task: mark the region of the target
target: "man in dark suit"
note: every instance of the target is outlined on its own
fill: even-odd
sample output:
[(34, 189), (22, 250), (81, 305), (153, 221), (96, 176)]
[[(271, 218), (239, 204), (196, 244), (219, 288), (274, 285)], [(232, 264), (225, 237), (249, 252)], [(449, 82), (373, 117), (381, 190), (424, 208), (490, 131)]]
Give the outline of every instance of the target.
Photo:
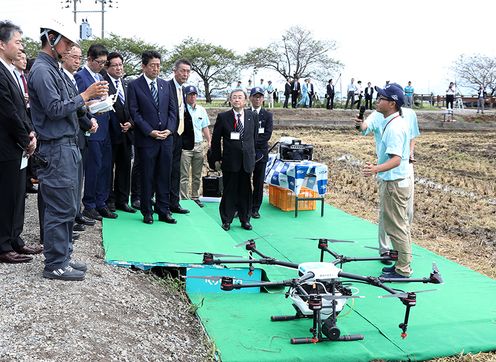
[(108, 112), (110, 113), (109, 131), (112, 145), (112, 170), (115, 166), (115, 173), (111, 173), (111, 188), (109, 197), (107, 204), (110, 210), (115, 209), (135, 214), (136, 210), (128, 206), (129, 199), (131, 176), (131, 166), (133, 135), (133, 122), (130, 116), (126, 101), (126, 95), (127, 83), (121, 78), (124, 74), (123, 61), (122, 55), (116, 52), (111, 52), (107, 59), (106, 72), (103, 78), (109, 82), (109, 95), (118, 94), (117, 99), (113, 106), (115, 111)]
[[(87, 157), (84, 164), (84, 170), (85, 174), (83, 204), (85, 208), (82, 215), (100, 221), (102, 217), (109, 218), (116, 218), (117, 214), (109, 210), (106, 204), (109, 195), (111, 174), (112, 156), (111, 142), (109, 132), (109, 111), (99, 115), (95, 115), (99, 126), (97, 132), (93, 134), (89, 137), (88, 144)], [(90, 85), (104, 80), (100, 73), (107, 61), (108, 51), (102, 44), (92, 44), (87, 51), (87, 64), (80, 71), (75, 74), (75, 77), (79, 91), (83, 93)]]
[(309, 104), (309, 108), (312, 108), (313, 101), (315, 93), (314, 88), (313, 82), (312, 84), (310, 78), (308, 82), (308, 86)]
[(258, 115), (258, 133), (255, 146), (256, 158), (255, 167), (253, 173), (253, 191), (251, 216), (256, 219), (260, 218), (259, 210), (263, 199), (263, 192), (266, 166), (268, 161), (268, 142), (271, 137), (273, 129), (273, 114), (262, 107), (264, 99), (263, 89), (256, 87), (251, 90), (250, 99), (252, 106), (252, 111)]
[(333, 79), (330, 79), (328, 82), (326, 89), (327, 99), (326, 109), (333, 109), (334, 105), (334, 101), (335, 91), (333, 81)]
[(301, 91), (301, 86), (298, 80), (298, 78), (299, 77), (295, 76), (293, 81), (291, 84), (291, 96), (292, 108), (296, 108), (297, 106), (298, 97)]
[(19, 263), (28, 262), (33, 259), (27, 254), (36, 254), (42, 251), (41, 246), (28, 247), (20, 237), (23, 229), (25, 201), (27, 156), (32, 155), (36, 147), (36, 135), (32, 130), (28, 116), (24, 94), (15, 78), (12, 62), (20, 59), (22, 49), (21, 28), (7, 21), (1, 21), (0, 27), (0, 176), (0, 262), (9, 263)]
[(233, 109), (218, 115), (214, 127), (211, 145), (212, 159), (215, 163), (215, 169), (223, 172), (223, 193), (219, 209), (222, 222), (222, 229), (228, 231), (237, 210), (242, 228), (251, 231), (250, 217), (252, 201), (251, 182), (251, 175), (255, 166), (255, 145), (258, 129), (256, 115), (249, 110), (244, 110), (247, 97), (243, 90), (233, 90), (230, 95), (230, 101)]
[(155, 51), (145, 51), (142, 55), (142, 65), (143, 75), (128, 84), (127, 98), (130, 114), (135, 124), (135, 144), (140, 164), (141, 182), (141, 212), (144, 218), (143, 222), (147, 224), (153, 224), (152, 197), (154, 190), (156, 195), (155, 208), (161, 221), (173, 224), (177, 222), (172, 216), (169, 206), (169, 200), (172, 156), (173, 138), (172, 134), (177, 130), (177, 109), (168, 83), (158, 77), (160, 71), (161, 55)]
[(286, 80), (284, 93), (285, 99), (284, 103), (283, 108), (288, 108), (288, 105), (289, 97), (291, 93), (291, 84), (290, 77), (287, 77)]
[(365, 89), (365, 105), (366, 109), (372, 109), (372, 106), (374, 89), (371, 85), (371, 82), (368, 82), (367, 86)]
[[(173, 152), (171, 176), (170, 197), (170, 211), (173, 213), (185, 214), (190, 212), (190, 211), (181, 207), (179, 202), (180, 198), (181, 159), (183, 145), (183, 137), (192, 133), (188, 132), (185, 134), (185, 99), (182, 88), (187, 81), (191, 72), (191, 63), (185, 59), (180, 59), (175, 62), (173, 70), (174, 74), (173, 78), (167, 82), (170, 84), (171, 99), (176, 103), (175, 107), (177, 111), (176, 117), (178, 122), (177, 130), (173, 134)], [(190, 122), (191, 129), (192, 131), (192, 125)]]

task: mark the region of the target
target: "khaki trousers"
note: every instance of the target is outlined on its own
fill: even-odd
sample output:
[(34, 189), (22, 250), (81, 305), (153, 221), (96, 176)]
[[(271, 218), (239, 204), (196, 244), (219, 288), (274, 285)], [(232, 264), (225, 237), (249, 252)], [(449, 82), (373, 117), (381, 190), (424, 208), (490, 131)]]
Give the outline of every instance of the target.
[(407, 211), (407, 207), (411, 192), (411, 184), (409, 178), (403, 180), (389, 181), (382, 181), (380, 184), (380, 212), (383, 221), (385, 233), (389, 236), (393, 249), (398, 251), (398, 259), (395, 266), (396, 272), (405, 276), (409, 276), (413, 273), (410, 265), (412, 257), (411, 252), (411, 243), (410, 226), (408, 222)]
[(203, 143), (195, 143), (193, 150), (182, 150), (181, 161), (180, 191), (181, 195), (181, 199), (189, 199), (188, 193), (190, 180), (189, 174), (191, 168), (191, 199), (198, 199), (201, 182), (202, 171), (204, 158), (203, 153)]

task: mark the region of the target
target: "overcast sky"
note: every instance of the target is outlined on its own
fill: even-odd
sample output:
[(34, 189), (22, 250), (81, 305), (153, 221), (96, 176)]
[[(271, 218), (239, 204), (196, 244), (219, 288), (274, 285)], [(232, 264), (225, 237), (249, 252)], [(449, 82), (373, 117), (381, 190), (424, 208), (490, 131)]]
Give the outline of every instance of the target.
[[(496, 0), (481, 0), (470, 2), (423, 0), (399, 1), (366, 0), (344, 1), (321, 0), (303, 1), (276, 1), (195, 0), (183, 1), (147, 0), (118, 0), (118, 8), (106, 8), (105, 21), (105, 33), (112, 32), (124, 37), (136, 37), (170, 48), (189, 36), (224, 46), (241, 54), (254, 47), (263, 46), (279, 39), (284, 31), (292, 25), (300, 25), (310, 30), (316, 39), (337, 41), (337, 50), (330, 55), (345, 64), (340, 81), (344, 90), (351, 77), (382, 86), (386, 80), (396, 81), (405, 87), (408, 80), (412, 81), (416, 93), (444, 93), (450, 80), (456, 81), (450, 67), (460, 54), (482, 54), (496, 57), (496, 48), (494, 44)], [(69, 21), (73, 20), (73, 2), (69, 9), (61, 9), (62, 0), (2, 0), (0, 18), (12, 20), (23, 28), (25, 35), (34, 38), (38, 37), (40, 24), (45, 17), (63, 17)], [(78, 15), (78, 24), (82, 18), (88, 18), (95, 35), (101, 35), (101, 14), (84, 13)], [(101, 3), (89, 0), (77, 2), (78, 10), (101, 10)], [(261, 73), (257, 77), (272, 78), (277, 85), (283, 83), (275, 74)], [(245, 73), (244, 84), (249, 75)]]

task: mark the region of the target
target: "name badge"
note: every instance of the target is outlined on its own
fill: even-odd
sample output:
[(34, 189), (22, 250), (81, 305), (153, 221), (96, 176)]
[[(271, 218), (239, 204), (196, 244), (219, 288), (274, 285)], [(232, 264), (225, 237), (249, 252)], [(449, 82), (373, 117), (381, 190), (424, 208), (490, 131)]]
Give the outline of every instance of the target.
[(260, 128), (259, 128), (258, 132), (259, 134), (263, 134), (264, 132), (264, 128), (262, 127)]
[(233, 140), (240, 140), (240, 133), (238, 132), (231, 132), (231, 136), (230, 139)]

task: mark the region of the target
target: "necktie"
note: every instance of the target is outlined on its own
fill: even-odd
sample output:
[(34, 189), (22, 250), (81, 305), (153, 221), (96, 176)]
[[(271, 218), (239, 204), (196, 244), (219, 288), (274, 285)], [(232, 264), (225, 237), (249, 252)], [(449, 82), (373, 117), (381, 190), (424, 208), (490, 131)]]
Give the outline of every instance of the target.
[(182, 89), (181, 87), (177, 89), (178, 102), (179, 114), (179, 120), (177, 133), (180, 135), (183, 133), (184, 129), (184, 106)]
[(155, 85), (155, 81), (152, 81), (150, 84), (151, 93), (156, 106), (158, 107), (159, 105), (158, 93), (157, 89)]
[(76, 90), (79, 91), (78, 88), (77, 83), (74, 77), (72, 78), (71, 79), (71, 80)]
[(20, 76), (21, 78), (24, 90), (24, 93), (28, 94), (28, 89), (26, 79), (23, 73), (22, 72)]
[(125, 102), (125, 98), (123, 92), (122, 92), (120, 87), (119, 86), (119, 80), (114, 81), (116, 82), (116, 88), (118, 95), (118, 97), (122, 104), (126, 103)]
[(239, 113), (236, 114), (237, 118), (237, 122), (236, 126), (237, 130), (238, 131), (240, 135), (240, 139), (243, 139), (244, 128), (242, 123), (241, 120), (241, 114)]

